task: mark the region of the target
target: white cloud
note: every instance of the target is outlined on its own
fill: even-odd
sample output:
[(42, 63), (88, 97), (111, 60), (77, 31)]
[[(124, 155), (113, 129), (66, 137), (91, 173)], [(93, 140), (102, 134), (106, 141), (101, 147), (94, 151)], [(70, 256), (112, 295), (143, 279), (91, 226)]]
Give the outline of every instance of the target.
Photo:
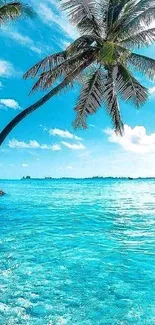
[(52, 146), (52, 150), (55, 151), (60, 151), (61, 150), (61, 146), (58, 144), (56, 144)]
[(41, 54), (42, 52), (46, 52), (46, 50), (49, 50), (49, 47), (42, 44), (39, 43), (41, 42), (34, 42), (29, 36), (21, 34), (21, 33), (16, 30), (11, 30), (11, 29), (4, 26), (3, 28), (2, 26), (2, 31), (4, 35), (16, 41), (23, 46), (27, 47), (29, 49), (34, 52), (38, 54)]
[(71, 170), (75, 169), (71, 166), (67, 166), (67, 169)]
[(108, 138), (109, 142), (118, 144), (122, 147), (127, 151), (130, 151), (141, 154), (150, 153), (155, 153), (155, 133), (148, 135), (146, 130), (145, 127), (141, 126), (136, 126), (133, 128), (125, 124), (124, 129), (124, 133), (123, 137), (116, 135), (116, 133), (111, 129), (107, 129), (104, 131), (108, 136)]
[(151, 96), (154, 96), (155, 94), (155, 87), (151, 87), (150, 89), (149, 87), (149, 92)]
[[(51, 129), (48, 131), (50, 135), (54, 136), (58, 136), (63, 138), (74, 139), (78, 141), (79, 141), (83, 140), (79, 137), (71, 133), (67, 130), (63, 130), (55, 128), (53, 129)], [(47, 130), (46, 128), (45, 130)]]
[(51, 145), (43, 144), (44, 145), (39, 144), (36, 140), (31, 140), (27, 143), (22, 141), (19, 141), (15, 139), (12, 140), (8, 142), (10, 143), (8, 144), (10, 148), (25, 149), (39, 149), (46, 150), (59, 151), (61, 150), (61, 146), (58, 144)]
[(8, 34), (8, 36), (14, 40), (15, 40), (22, 45), (26, 46), (32, 50), (33, 51), (39, 54), (42, 52), (41, 49), (36, 47), (34, 42), (33, 41), (29, 36), (23, 35), (20, 33), (16, 31), (10, 31), (9, 29)]
[(11, 108), (15, 110), (21, 109), (21, 108), (18, 102), (13, 99), (0, 99), (0, 105), (2, 105), (8, 108)]
[(77, 157), (81, 159), (79, 160), (86, 161), (84, 160), (89, 160), (89, 163), (92, 159), (92, 151), (90, 150), (86, 150), (77, 154)]
[(69, 165), (68, 166), (60, 167), (57, 169), (60, 170), (66, 171), (66, 169), (69, 170), (73, 170), (74, 169), (73, 166)]
[(86, 149), (84, 145), (81, 143), (75, 144), (71, 144), (67, 142), (63, 141), (62, 140), (62, 144), (68, 148), (72, 150), (82, 150)]
[(12, 148), (23, 148), (21, 149), (30, 148), (39, 148), (40, 146), (40, 145), (37, 141), (33, 140), (32, 140), (28, 143), (21, 141), (19, 141), (15, 139), (14, 139), (10, 141), (9, 142), (9, 147)]
[(27, 168), (28, 166), (29, 165), (24, 163), (23, 162), (22, 167)]
[(0, 77), (9, 77), (13, 75), (15, 71), (14, 70), (13, 66), (9, 61), (1, 60), (0, 61)]
[[(44, 4), (45, 3), (40, 3), (40, 4), (37, 9), (38, 13), (45, 24), (47, 24), (52, 27), (53, 24), (62, 31), (68, 37), (72, 39), (75, 39), (78, 35), (77, 31), (74, 26), (70, 24), (68, 18), (64, 15), (59, 7), (54, 1), (50, 1), (50, 2), (54, 7), (55, 10), (52, 10), (52, 7), (50, 7)], [(56, 12), (58, 13), (55, 13)]]
[(70, 47), (68, 46), (72, 43), (71, 42), (64, 40), (66, 39), (62, 39), (60, 40), (61, 46), (64, 50), (68, 47)]

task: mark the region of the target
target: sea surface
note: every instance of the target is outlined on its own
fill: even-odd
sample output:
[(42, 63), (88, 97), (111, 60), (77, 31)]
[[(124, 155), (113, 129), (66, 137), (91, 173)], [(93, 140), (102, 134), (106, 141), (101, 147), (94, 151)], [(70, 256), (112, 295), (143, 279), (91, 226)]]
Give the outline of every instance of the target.
[(0, 188), (8, 194), (0, 199), (0, 325), (129, 325), (155, 325), (155, 180), (28, 180), (22, 181), (0, 181)]

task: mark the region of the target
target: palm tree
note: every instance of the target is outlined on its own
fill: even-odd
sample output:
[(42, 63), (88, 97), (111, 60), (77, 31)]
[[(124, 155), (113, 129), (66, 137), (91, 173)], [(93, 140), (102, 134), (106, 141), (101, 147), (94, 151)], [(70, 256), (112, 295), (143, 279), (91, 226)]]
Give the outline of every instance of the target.
[(18, 1), (19, 2), (11, 2), (7, 3), (6, 1), (0, 0), (0, 25), (1, 25), (7, 21), (10, 20), (14, 20), (19, 17), (22, 16), (28, 16), (32, 17), (34, 14), (34, 13), (31, 7)]
[(66, 50), (49, 56), (34, 66), (25, 74), (24, 78), (33, 77), (38, 77), (32, 89), (32, 92), (39, 89), (46, 91), (52, 87), (48, 93), (38, 101), (18, 114), (0, 133), (0, 145), (14, 127), (27, 116), (44, 104), (51, 98), (68, 86), (72, 86), (77, 82), (81, 81), (81, 92), (75, 109), (76, 113), (76, 118), (73, 125), (77, 128), (81, 127), (86, 128), (88, 115), (93, 114), (104, 104), (112, 120), (116, 132), (123, 135), (123, 124), (120, 113), (119, 102), (120, 97), (126, 101), (130, 100), (137, 108), (145, 103), (148, 97), (148, 90), (143, 86), (139, 82), (133, 75), (133, 70), (136, 68), (138, 72), (142, 73), (153, 80), (155, 73), (155, 60), (133, 52), (133, 48), (139, 48), (150, 45), (155, 39), (155, 28), (148, 27), (155, 18), (155, 0), (59, 0), (61, 5), (62, 9), (66, 11), (71, 21), (78, 29), (80, 33), (80, 37), (73, 42)]

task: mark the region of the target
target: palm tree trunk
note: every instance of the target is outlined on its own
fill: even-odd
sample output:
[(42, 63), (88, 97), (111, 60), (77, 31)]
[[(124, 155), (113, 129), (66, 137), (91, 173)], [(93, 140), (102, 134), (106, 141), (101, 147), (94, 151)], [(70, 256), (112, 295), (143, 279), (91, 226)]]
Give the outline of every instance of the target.
[(15, 127), (18, 123), (22, 121), (22, 120), (33, 112), (38, 108), (45, 104), (47, 101), (55, 95), (69, 83), (70, 82), (65, 79), (64, 82), (61, 83), (53, 89), (38, 101), (27, 108), (21, 112), (12, 120), (8, 124), (2, 131), (0, 134), (0, 146), (4, 141), (5, 139), (8, 135)]
[(69, 85), (72, 80), (84, 69), (90, 65), (93, 61), (94, 60), (94, 56), (92, 54), (89, 59), (90, 60), (88, 60), (84, 62), (73, 71), (73, 73), (66, 77), (59, 85), (54, 88), (38, 101), (21, 112), (12, 120), (8, 124), (1, 132), (0, 135), (0, 147), (1, 145), (9, 134), (15, 127), (18, 123), (22, 121), (22, 120), (33, 112), (37, 109), (43, 105), (51, 98), (58, 93), (68, 85)]

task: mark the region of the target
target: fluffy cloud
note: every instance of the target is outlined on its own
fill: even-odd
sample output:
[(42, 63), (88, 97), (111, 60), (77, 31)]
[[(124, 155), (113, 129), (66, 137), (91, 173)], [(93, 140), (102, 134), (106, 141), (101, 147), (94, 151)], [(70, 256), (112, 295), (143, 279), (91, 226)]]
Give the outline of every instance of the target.
[(9, 61), (1, 60), (0, 61), (0, 77), (9, 77), (13, 75), (15, 71), (14, 70), (13, 66)]
[(58, 136), (63, 138), (74, 139), (78, 141), (79, 141), (83, 140), (79, 137), (71, 133), (67, 130), (63, 130), (55, 128), (53, 129), (51, 129), (48, 131), (50, 135), (54, 136)]
[(13, 99), (0, 99), (0, 105), (2, 105), (8, 108), (11, 108), (15, 110), (21, 109), (18, 103), (18, 102)]
[(127, 151), (130, 151), (141, 154), (148, 153), (154, 153), (155, 151), (155, 133), (148, 135), (147, 134), (145, 127), (141, 126), (136, 126), (133, 128), (125, 124), (124, 129), (124, 133), (123, 137), (122, 137), (118, 135), (111, 129), (107, 129), (104, 131), (108, 136), (108, 138), (109, 142), (118, 144), (122, 147)]
[(67, 166), (67, 169), (71, 170), (75, 169), (71, 166)]
[(25, 149), (39, 149), (46, 150), (59, 151), (61, 150), (61, 146), (57, 144), (52, 145), (42, 144), (44, 145), (39, 144), (36, 140), (31, 140), (31, 141), (27, 143), (22, 141), (19, 141), (15, 139), (14, 139), (10, 141), (9, 142), (9, 146), (10, 148)]
[(60, 151), (61, 150), (61, 146), (59, 144), (56, 144), (52, 145), (52, 150), (55, 151)]
[(44, 45), (39, 42), (34, 42), (29, 36), (21, 34), (21, 33), (14, 29), (14, 30), (11, 29), (7, 27), (3, 26), (2, 29), (3, 34), (8, 37), (16, 41), (23, 46), (34, 52), (38, 54), (42, 54), (40, 53), (45, 52), (50, 48), (48, 46)]
[(39, 53), (37, 54), (41, 54), (42, 52), (41, 48), (37, 47), (33, 41), (29, 36), (23, 35), (20, 33), (16, 31), (12, 31), (8, 30), (10, 31), (5, 31), (5, 33), (6, 33), (8, 37), (13, 38), (11, 39), (15, 40), (22, 45), (23, 45), (27, 47), (34, 52)]
[(24, 163), (23, 162), (22, 167), (27, 168), (28, 166), (29, 165)]
[(62, 144), (68, 148), (72, 150), (82, 150), (86, 149), (84, 145), (81, 143), (75, 144), (71, 144), (67, 142), (63, 141), (62, 140)]
[(49, 1), (52, 6), (48, 6), (44, 3), (43, 2), (38, 5), (40, 6), (37, 6), (37, 11), (39, 15), (43, 22), (51, 27), (53, 27), (52, 25), (54, 24), (60, 31), (64, 33), (65, 36), (71, 38), (71, 39), (75, 39), (78, 35), (78, 34), (75, 28), (70, 24), (68, 20), (60, 9), (56, 2), (54, 1)]
[(70, 170), (74, 170), (73, 166), (68, 165), (68, 166), (63, 167), (59, 167), (58, 170), (64, 170), (62, 171)]
[(149, 92), (151, 96), (155, 96), (155, 87), (151, 87), (150, 89), (149, 87)]

